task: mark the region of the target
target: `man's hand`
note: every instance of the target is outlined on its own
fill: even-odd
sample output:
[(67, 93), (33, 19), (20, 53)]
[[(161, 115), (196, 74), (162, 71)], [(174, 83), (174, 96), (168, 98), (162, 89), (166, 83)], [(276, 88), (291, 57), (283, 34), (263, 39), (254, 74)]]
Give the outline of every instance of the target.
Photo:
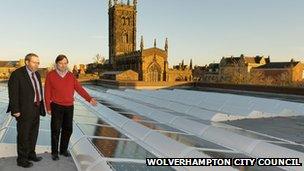
[(15, 116), (17, 118), (22, 114), (18, 113), (14, 113), (13, 116)]
[(51, 110), (49, 110), (47, 111), (48, 115), (51, 115)]
[(93, 97), (90, 102), (91, 105), (96, 106), (97, 104), (97, 102)]

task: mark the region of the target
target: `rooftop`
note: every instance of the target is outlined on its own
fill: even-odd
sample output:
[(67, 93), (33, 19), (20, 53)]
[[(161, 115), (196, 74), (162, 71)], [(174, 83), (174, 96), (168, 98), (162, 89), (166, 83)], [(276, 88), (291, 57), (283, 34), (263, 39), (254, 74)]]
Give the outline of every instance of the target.
[[(201, 92), (190, 90), (130, 90), (106, 89), (98, 86), (86, 85), (86, 89), (98, 99), (99, 103), (97, 107), (93, 107), (76, 95), (74, 119), (74, 130), (69, 147), (73, 160), (59, 160), (62, 162), (59, 167), (64, 168), (68, 167), (77, 170), (144, 170), (239, 170), (243, 168), (225, 167), (221, 168), (213, 167), (147, 167), (145, 159), (149, 157), (182, 158), (194, 157), (203, 158), (226, 157), (272, 157), (281, 158), (285, 157), (300, 158), (302, 164), (304, 160), (303, 133), (304, 127), (301, 123), (303, 119), (304, 104), (295, 102), (267, 98), (212, 92)], [(14, 119), (4, 113), (7, 106), (7, 91), (5, 86), (0, 87), (0, 125), (2, 129), (0, 133), (0, 145), (10, 144), (12, 149), (14, 148), (16, 131)], [(49, 160), (48, 154), (50, 145), (49, 134), (49, 117), (42, 118), (38, 142), (39, 148), (43, 154), (45, 163), (49, 162), (48, 167), (57, 170), (58, 165), (51, 165), (55, 162)], [(302, 167), (264, 167), (254, 166), (246, 169), (253, 170), (302, 170)], [(13, 155), (0, 159), (0, 169), (4, 162), (15, 168), (14, 158), (17, 154), (12, 151)], [(31, 169), (34, 170), (40, 168), (39, 163)], [(4, 154), (2, 147), (0, 154)]]
[(293, 61), (295, 62), (272, 62), (265, 65), (260, 66), (255, 69), (279, 69), (286, 68), (290, 68), (297, 65), (297, 64), (301, 62), (299, 62)]

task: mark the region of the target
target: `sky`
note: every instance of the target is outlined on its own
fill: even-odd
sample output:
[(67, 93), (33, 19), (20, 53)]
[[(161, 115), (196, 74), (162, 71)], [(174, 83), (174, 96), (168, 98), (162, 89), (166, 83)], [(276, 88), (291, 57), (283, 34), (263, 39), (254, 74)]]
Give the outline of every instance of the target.
[[(203, 65), (213, 62), (219, 62), (223, 56), (239, 56), (243, 53), (247, 56), (263, 55), (270, 56), (271, 61), (288, 61), (292, 59), (304, 61), (304, 0), (174, 0), (138, 0), (137, 31), (137, 46), (139, 50), (140, 35), (144, 36), (145, 48), (153, 47), (153, 38), (157, 38), (157, 47), (164, 48), (165, 38), (169, 39), (169, 66), (176, 65), (184, 59), (187, 65), (192, 58), (194, 65)], [(108, 60), (108, 0), (0, 0), (0, 60), (16, 60), (24, 57), (28, 52), (34, 52), (40, 56), (41, 66), (45, 67), (51, 65), (58, 54), (64, 54), (68, 56), (71, 65), (82, 63), (85, 64), (93, 62), (93, 58), (99, 53)]]

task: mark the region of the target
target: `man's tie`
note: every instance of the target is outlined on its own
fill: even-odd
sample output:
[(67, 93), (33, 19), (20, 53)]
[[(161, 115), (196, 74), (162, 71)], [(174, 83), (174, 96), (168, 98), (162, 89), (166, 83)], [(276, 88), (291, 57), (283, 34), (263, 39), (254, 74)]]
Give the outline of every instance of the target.
[(35, 94), (36, 98), (35, 103), (38, 107), (40, 103), (40, 99), (37, 85), (36, 80), (34, 74), (35, 73), (32, 73), (32, 77), (34, 84)]

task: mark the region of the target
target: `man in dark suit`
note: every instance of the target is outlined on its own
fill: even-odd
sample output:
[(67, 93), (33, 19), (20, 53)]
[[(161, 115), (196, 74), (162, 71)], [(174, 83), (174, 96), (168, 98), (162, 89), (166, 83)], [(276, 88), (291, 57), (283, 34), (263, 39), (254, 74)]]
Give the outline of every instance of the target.
[(40, 74), (37, 72), (39, 64), (39, 57), (35, 54), (31, 53), (25, 56), (25, 66), (17, 69), (11, 74), (8, 84), (9, 100), (9, 104), (7, 112), (11, 112), (11, 115), (15, 117), (17, 121), (17, 150), (18, 156), (17, 161), (17, 165), (26, 168), (34, 166), (31, 161), (37, 162), (43, 159), (36, 155), (35, 148), (37, 140), (39, 127), (40, 115), (45, 116), (46, 113), (44, 107), (41, 79)]

